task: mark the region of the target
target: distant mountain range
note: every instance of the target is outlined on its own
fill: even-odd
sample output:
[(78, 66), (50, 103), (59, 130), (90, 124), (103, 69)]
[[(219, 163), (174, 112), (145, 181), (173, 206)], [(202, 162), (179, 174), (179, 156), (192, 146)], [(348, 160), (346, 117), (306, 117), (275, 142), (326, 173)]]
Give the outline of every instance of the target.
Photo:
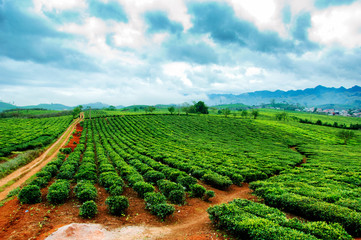
[(357, 86), (347, 89), (343, 87), (337, 88), (330, 88), (322, 86), (318, 86), (314, 88), (308, 88), (304, 90), (297, 90), (283, 91), (279, 90), (275, 91), (260, 91), (245, 93), (239, 95), (227, 94), (212, 94), (208, 95), (209, 99), (207, 102), (208, 105), (214, 105), (238, 103), (242, 103), (246, 105), (257, 105), (269, 103), (273, 101), (277, 103), (286, 102), (292, 104), (297, 104), (308, 107), (331, 107), (333, 106), (349, 108), (361, 108), (361, 87)]
[[(60, 104), (43, 104), (24, 106), (17, 106), (12, 104), (6, 103), (0, 101), (0, 112), (4, 110), (14, 109), (18, 108), (25, 109), (42, 108), (43, 109), (60, 111), (65, 110), (71, 110), (76, 106), (72, 107)], [(93, 109), (100, 109), (109, 107), (110, 105), (99, 102), (94, 103), (84, 104), (82, 105), (84, 109), (90, 107)], [(116, 106), (118, 109), (125, 107), (123, 106)]]
[[(337, 88), (330, 88), (322, 86), (318, 86), (314, 88), (308, 88), (304, 90), (297, 90), (283, 91), (279, 90), (275, 91), (260, 91), (245, 93), (237, 95), (229, 94), (212, 94), (208, 95), (209, 100), (205, 103), (210, 106), (226, 104), (230, 104), (241, 103), (247, 105), (256, 105), (267, 104), (272, 102), (279, 103), (299, 104), (300, 106), (330, 108), (361, 108), (361, 87), (356, 85), (354, 87), (347, 89), (343, 87)], [(41, 108), (51, 110), (70, 110), (74, 108), (60, 104), (43, 104), (27, 106), (18, 106), (0, 101), (0, 112), (4, 110), (19, 108), (25, 109), (34, 108)], [(82, 104), (83, 108), (91, 107), (93, 109), (100, 109), (109, 107), (110, 105), (99, 102), (94, 103)], [(115, 106), (118, 110), (125, 107), (120, 105)], [(156, 105), (159, 106), (169, 106), (167, 105)]]

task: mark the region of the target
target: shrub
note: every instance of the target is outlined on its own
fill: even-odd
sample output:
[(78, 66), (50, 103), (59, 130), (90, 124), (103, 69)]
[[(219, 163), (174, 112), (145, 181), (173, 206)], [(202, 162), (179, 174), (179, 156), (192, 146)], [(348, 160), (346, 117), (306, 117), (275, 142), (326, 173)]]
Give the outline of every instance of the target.
[(129, 176), (128, 177), (128, 182), (130, 186), (133, 186), (135, 183), (140, 182), (144, 182), (144, 180), (142, 176), (143, 175), (141, 175), (138, 173), (134, 173)]
[(172, 182), (168, 180), (159, 180), (157, 183), (158, 186), (160, 191), (168, 198), (171, 191), (176, 190), (183, 190), (184, 192), (184, 189), (182, 185)]
[(95, 200), (97, 196), (97, 191), (90, 188), (87, 188), (83, 190), (76, 195), (79, 200), (79, 201), (83, 202), (93, 200)]
[(36, 173), (36, 176), (39, 177), (43, 178), (47, 181), (46, 182), (50, 181), (50, 180), (52, 176), (50, 172), (43, 170), (39, 171), (41, 172)]
[(109, 194), (113, 196), (119, 195), (120, 196), (123, 192), (123, 187), (118, 185), (112, 185), (109, 189)]
[(75, 173), (76, 169), (76, 167), (70, 163), (65, 163), (61, 166), (59, 174), (57, 176), (58, 179), (72, 179)]
[(186, 199), (186, 195), (184, 191), (185, 190), (174, 190), (170, 192), (168, 199), (169, 199), (171, 203), (176, 204), (184, 204)]
[(45, 166), (42, 170), (43, 171), (49, 172), (52, 178), (53, 177), (56, 175), (56, 174), (58, 170), (58, 167), (54, 164), (49, 164)]
[(69, 154), (73, 151), (72, 150), (71, 148), (64, 148), (60, 149), (60, 152), (64, 154)]
[(204, 195), (203, 200), (207, 201), (211, 198), (215, 196), (215, 192), (211, 190), (207, 190)]
[(108, 188), (113, 185), (117, 185), (124, 186), (125, 184), (121, 177), (116, 173), (114, 172), (103, 172), (105, 173), (101, 173), (99, 177), (99, 182), (103, 187)]
[(97, 176), (95, 171), (90, 169), (82, 169), (84, 170), (79, 170), (77, 174), (75, 175), (75, 179), (80, 180), (90, 180), (95, 182), (97, 180)]
[(92, 218), (96, 215), (98, 211), (97, 212), (97, 207), (96, 203), (92, 200), (91, 200), (83, 203), (80, 209), (79, 215), (84, 218)]
[(64, 203), (67, 198), (68, 198), (70, 190), (70, 183), (66, 180), (58, 180), (50, 186), (48, 192), (47, 198), (50, 203), (55, 204), (59, 204)]
[(120, 215), (124, 214), (125, 210), (129, 207), (129, 203), (128, 199), (124, 196), (111, 196), (106, 199), (105, 203), (107, 206), (109, 212), (114, 215)]
[(150, 184), (155, 184), (158, 180), (165, 179), (165, 175), (162, 173), (158, 171), (152, 170), (149, 171), (144, 174), (144, 178), (146, 181), (152, 183)]
[(152, 214), (157, 216), (163, 220), (168, 216), (174, 213), (175, 209), (174, 206), (168, 204), (164, 204), (164, 203), (162, 204), (158, 204), (151, 207), (150, 210)]
[(232, 183), (232, 182), (228, 177), (220, 175), (216, 173), (207, 173), (205, 174), (204, 174), (201, 180), (208, 184), (209, 184), (215, 187), (223, 190), (228, 188)]
[(193, 177), (186, 175), (180, 175), (179, 177), (178, 175), (177, 182), (179, 183), (187, 189), (190, 189), (190, 186), (197, 183), (197, 179)]
[(28, 185), (21, 189), (21, 190), (18, 196), (18, 198), (21, 203), (32, 204), (41, 202), (41, 196), (40, 187), (35, 185)]
[(191, 196), (194, 197), (198, 198), (202, 198), (206, 191), (206, 189), (202, 186), (198, 184), (195, 184), (190, 186), (191, 192)]
[(35, 185), (41, 188), (44, 188), (48, 183), (48, 181), (46, 177), (39, 177), (35, 178), (32, 182), (31, 180), (30, 185)]
[(146, 192), (144, 199), (146, 203), (146, 208), (149, 209), (153, 206), (160, 204), (165, 204), (166, 202), (166, 197), (162, 194), (158, 192), (148, 192), (147, 194)]
[(78, 199), (82, 202), (93, 200), (95, 200), (97, 196), (97, 190), (96, 188), (91, 182), (87, 181), (80, 181), (78, 183), (74, 189), (75, 194)]
[(141, 198), (144, 198), (144, 195), (149, 192), (153, 192), (154, 190), (154, 186), (152, 184), (144, 182), (139, 182), (134, 184), (133, 188), (138, 194)]
[[(49, 166), (53, 165), (57, 167), (57, 169), (59, 169), (63, 163), (63, 160), (65, 159), (65, 155), (59, 155), (57, 159), (52, 161), (47, 164)], [(61, 157), (59, 156), (64, 156), (64, 159)]]

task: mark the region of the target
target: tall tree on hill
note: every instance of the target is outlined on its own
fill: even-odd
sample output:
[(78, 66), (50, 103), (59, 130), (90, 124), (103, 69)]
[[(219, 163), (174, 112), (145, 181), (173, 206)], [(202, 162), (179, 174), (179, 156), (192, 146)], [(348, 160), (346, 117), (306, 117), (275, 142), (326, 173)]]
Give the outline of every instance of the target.
[(251, 113), (251, 114), (254, 118), (255, 120), (259, 115), (259, 110), (255, 109), (253, 109)]
[(83, 107), (84, 106), (80, 105), (74, 108), (72, 114), (74, 119), (75, 118), (79, 117), (80, 112), (82, 111)]
[(198, 101), (198, 102), (194, 104), (194, 106), (196, 113), (208, 114), (209, 113), (208, 110), (208, 105), (207, 107), (203, 101)]
[(168, 106), (168, 110), (172, 115), (175, 111), (175, 107), (174, 106), (170, 106), (169, 108)]

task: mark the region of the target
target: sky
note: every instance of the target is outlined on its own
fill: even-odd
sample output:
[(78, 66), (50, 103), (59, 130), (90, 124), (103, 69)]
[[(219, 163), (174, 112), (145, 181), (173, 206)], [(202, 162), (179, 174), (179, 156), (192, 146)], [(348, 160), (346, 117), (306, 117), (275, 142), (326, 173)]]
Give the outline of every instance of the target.
[(329, 87), (350, 87), (361, 84), (361, 0), (226, 0), (220, 1), (188, 0), (0, 0), (0, 100), (20, 106), (44, 103), (59, 103), (71, 106), (94, 102), (101, 102), (113, 105), (156, 104), (180, 103), (201, 100), (207, 101), (207, 94), (224, 93), (237, 94), (261, 90), (291, 90), (311, 88), (321, 85)]

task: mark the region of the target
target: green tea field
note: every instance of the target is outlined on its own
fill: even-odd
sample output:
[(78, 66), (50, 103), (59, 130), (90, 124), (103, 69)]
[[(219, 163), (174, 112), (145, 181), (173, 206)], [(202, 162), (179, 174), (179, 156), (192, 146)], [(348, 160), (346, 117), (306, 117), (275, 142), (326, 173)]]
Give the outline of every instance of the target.
[[(87, 114), (57, 156), (26, 182), (3, 202), (0, 213), (0, 239), (20, 239), (24, 236), (35, 239), (49, 239), (53, 236), (61, 236), (59, 228), (72, 223), (100, 224), (113, 234), (123, 234), (124, 239), (144, 238), (149, 239), (350, 239), (361, 237), (361, 161), (361, 135), (359, 130), (347, 130), (337, 127), (301, 123), (290, 116), (304, 118), (303, 114), (289, 113), (289, 119), (279, 121), (274, 117), (277, 111), (261, 111), (257, 119), (242, 116), (155, 114), (124, 114), (105, 111), (93, 112), (91, 117)], [(22, 134), (22, 138), (10, 138), (17, 133), (6, 131), (6, 124), (0, 125), (0, 132), (7, 133), (6, 144), (0, 143), (4, 156), (29, 142), (44, 137), (44, 133), (53, 136), (70, 123), (70, 117), (57, 117), (51, 122), (28, 123), (26, 119), (19, 119), (19, 128), (11, 129)], [(337, 122), (341, 124), (360, 124), (361, 120), (353, 118), (334, 118), (330, 116), (322, 116), (322, 121)], [(126, 227), (133, 230), (124, 235), (120, 230)], [(340, 132), (351, 133), (347, 140)], [(26, 222), (30, 227), (20, 227)], [(315, 121), (319, 115), (312, 115)]]

